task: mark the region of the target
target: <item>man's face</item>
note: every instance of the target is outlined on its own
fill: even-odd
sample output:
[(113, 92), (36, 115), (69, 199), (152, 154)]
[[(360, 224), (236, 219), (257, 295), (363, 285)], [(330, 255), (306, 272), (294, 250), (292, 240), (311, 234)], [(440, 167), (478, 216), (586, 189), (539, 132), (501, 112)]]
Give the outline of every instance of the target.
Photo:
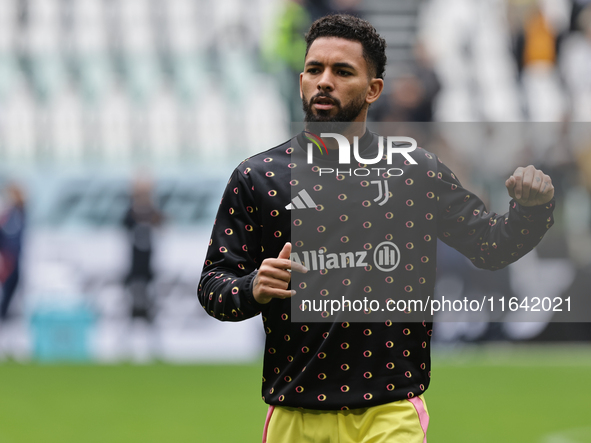
[(334, 37), (322, 37), (315, 40), (310, 47), (305, 60), (304, 72), (300, 74), (300, 93), (307, 122), (365, 122), (368, 105), (378, 98), (383, 88), (383, 80), (375, 78), (370, 78), (369, 67), (363, 56), (363, 48), (360, 42)]

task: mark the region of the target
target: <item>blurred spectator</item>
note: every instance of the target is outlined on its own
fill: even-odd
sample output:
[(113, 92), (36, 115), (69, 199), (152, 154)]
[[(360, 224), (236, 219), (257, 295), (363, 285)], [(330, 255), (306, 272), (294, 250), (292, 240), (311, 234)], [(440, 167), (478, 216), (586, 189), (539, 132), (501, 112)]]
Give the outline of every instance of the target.
[(429, 96), (425, 86), (415, 74), (410, 73), (408, 74), (399, 76), (392, 81), (391, 86), (391, 90), (387, 97), (387, 101), (383, 110), (379, 115), (379, 120), (384, 121), (409, 122), (423, 122), (432, 121), (433, 117), (433, 98)]
[(515, 5), (509, 8), (509, 14), (513, 16), (514, 25), (513, 46), (514, 55), (522, 88), (524, 111), (530, 121), (560, 121), (564, 118), (565, 110), (565, 104), (563, 88), (557, 70), (558, 50), (567, 25), (561, 21), (559, 15), (541, 0)]
[(0, 322), (6, 320), (10, 303), (18, 286), (20, 275), (20, 262), (25, 224), (25, 199), (24, 194), (20, 187), (13, 183), (8, 186), (6, 190), (9, 199), (8, 208), (0, 217), (0, 284), (2, 291), (0, 295)]
[(289, 108), (290, 118), (292, 122), (302, 121), (303, 117), (299, 92), (299, 73), (301, 72), (302, 62), (305, 56), (306, 44), (304, 36), (311, 23), (311, 19), (303, 0), (288, 0), (284, 4), (277, 20), (273, 21), (273, 27), (269, 32), (269, 36), (263, 40), (264, 47), (262, 48), (267, 69), (275, 74), (279, 81), (280, 89)]
[(591, 0), (571, 0), (572, 6), (570, 17), (570, 31), (578, 31), (583, 29), (580, 26), (579, 17), (580, 13), (591, 5)]
[(522, 19), (514, 39), (514, 53), (516, 60), (519, 73), (521, 74), (525, 67), (537, 64), (543, 64), (554, 65), (556, 61), (556, 56), (557, 36), (539, 6), (535, 5), (527, 11)]
[(131, 319), (143, 319), (150, 323), (154, 316), (154, 304), (149, 289), (150, 283), (153, 279), (152, 257), (153, 247), (153, 229), (161, 224), (163, 220), (163, 216), (153, 203), (152, 198), (152, 184), (149, 180), (142, 178), (136, 180), (133, 186), (133, 192), (130, 206), (122, 222), (129, 232), (131, 251), (131, 260), (130, 269), (125, 279), (125, 284), (131, 297)]
[(441, 88), (441, 83), (433, 67), (431, 59), (424, 45), (419, 41), (414, 48), (415, 59), (412, 69), (405, 74), (397, 76), (391, 83), (390, 92), (383, 101), (378, 103), (373, 113), (372, 119), (382, 121), (411, 122), (429, 122), (434, 120), (434, 105), (438, 94)]

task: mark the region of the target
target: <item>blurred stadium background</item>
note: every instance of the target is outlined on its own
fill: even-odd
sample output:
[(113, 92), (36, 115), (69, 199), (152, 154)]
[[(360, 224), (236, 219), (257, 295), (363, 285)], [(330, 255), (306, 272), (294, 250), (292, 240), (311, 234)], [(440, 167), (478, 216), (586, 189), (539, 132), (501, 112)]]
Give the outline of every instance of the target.
[[(259, 0), (1, 0), (0, 15), (0, 298), (12, 300), (0, 324), (0, 442), (157, 441), (217, 442), (259, 441), (266, 408), (259, 399), (260, 351), (264, 335), (258, 317), (235, 325), (210, 319), (197, 303), (196, 289), (213, 219), (226, 179), (238, 161), (287, 140), (291, 122), (303, 119), (296, 81), (303, 59), (303, 34), (312, 20), (330, 12), (351, 12), (370, 20), (389, 43), (385, 94), (369, 113), (372, 121), (421, 122), (441, 135), (422, 146), (437, 153), (494, 211), (505, 212), (508, 199), (503, 183), (518, 165), (535, 164), (553, 177), (558, 200), (556, 223), (537, 250), (509, 268), (493, 274), (476, 270), (453, 251), (441, 246), (437, 292), (452, 297), (491, 295), (588, 296), (591, 283), (591, 72), (591, 0), (331, 0), (313, 1)], [(434, 335), (433, 384), (428, 393), (432, 442), (494, 441), (552, 443), (591, 442), (591, 427), (586, 414), (591, 358), (591, 322), (559, 323), (551, 315), (536, 323), (517, 323), (509, 317), (484, 317), (481, 322), (439, 322)], [(130, 210), (144, 196), (150, 217), (129, 222)], [(144, 275), (133, 266), (137, 265), (151, 253), (153, 275)], [(505, 135), (517, 126), (530, 129), (517, 143)], [(458, 140), (457, 133), (472, 133), (472, 138)]]

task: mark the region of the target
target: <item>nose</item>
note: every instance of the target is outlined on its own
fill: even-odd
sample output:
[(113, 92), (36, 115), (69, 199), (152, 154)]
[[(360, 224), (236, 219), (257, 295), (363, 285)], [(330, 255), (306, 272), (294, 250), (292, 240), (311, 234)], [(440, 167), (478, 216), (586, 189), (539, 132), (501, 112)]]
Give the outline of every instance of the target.
[(333, 77), (331, 72), (329, 69), (325, 69), (318, 81), (317, 86), (318, 90), (321, 91), (325, 92), (329, 92), (334, 90), (334, 86)]

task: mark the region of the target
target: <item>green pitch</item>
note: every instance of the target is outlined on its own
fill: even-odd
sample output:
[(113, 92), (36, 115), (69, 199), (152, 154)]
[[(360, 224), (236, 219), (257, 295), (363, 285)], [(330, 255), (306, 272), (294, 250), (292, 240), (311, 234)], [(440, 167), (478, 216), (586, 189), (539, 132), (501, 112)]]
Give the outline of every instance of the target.
[[(5, 363), (0, 366), (0, 443), (103, 443), (163, 443), (233, 443), (259, 442), (267, 407), (260, 399), (260, 364), (215, 366), (175, 366), (160, 364), (141, 366), (45, 366)], [(431, 416), (429, 443), (512, 443), (568, 443), (591, 442), (591, 420), (589, 416), (589, 395), (591, 391), (591, 348), (489, 349), (457, 352), (439, 351), (433, 358), (432, 384), (426, 395)]]

